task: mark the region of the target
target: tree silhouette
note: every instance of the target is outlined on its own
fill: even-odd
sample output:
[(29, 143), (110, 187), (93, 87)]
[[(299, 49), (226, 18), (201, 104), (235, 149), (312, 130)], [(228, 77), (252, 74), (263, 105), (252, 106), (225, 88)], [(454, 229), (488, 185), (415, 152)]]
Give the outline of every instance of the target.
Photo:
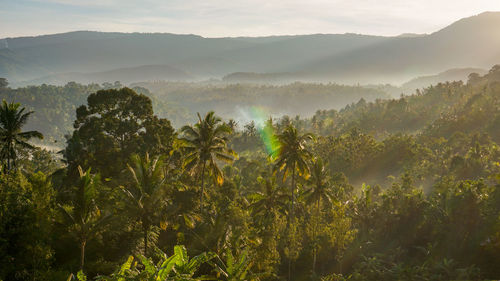
[(121, 179), (120, 175), (131, 156), (136, 153), (143, 155), (147, 152), (162, 154), (170, 150), (173, 139), (174, 131), (168, 120), (157, 118), (153, 113), (153, 108), (151, 100), (143, 94), (139, 94), (129, 88), (101, 90), (88, 96), (86, 105), (79, 106), (76, 111), (76, 119), (73, 125), (75, 130), (68, 140), (64, 155), (69, 167), (75, 167), (79, 165), (90, 166), (99, 171), (104, 178), (110, 178), (116, 181)]
[(11, 168), (16, 166), (17, 150), (22, 148), (33, 149), (35, 147), (28, 143), (29, 140), (33, 138), (43, 139), (43, 135), (37, 131), (32, 131), (22, 132), (22, 128), (26, 123), (30, 115), (33, 114), (33, 111), (26, 112), (24, 107), (20, 108), (20, 103), (7, 103), (4, 99), (2, 105), (0, 108), (0, 141), (2, 145), (0, 152), (1, 161), (6, 161), (6, 168), (7, 172), (11, 170)]
[(8, 82), (6, 78), (0, 78), (0, 89), (2, 88), (6, 88), (8, 86)]

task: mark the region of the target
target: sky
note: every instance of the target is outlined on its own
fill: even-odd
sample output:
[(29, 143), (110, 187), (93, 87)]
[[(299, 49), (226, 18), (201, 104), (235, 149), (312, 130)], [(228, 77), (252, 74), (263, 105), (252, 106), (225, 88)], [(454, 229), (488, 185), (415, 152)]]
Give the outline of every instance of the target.
[(110, 0), (109, 0), (0, 0), (0, 38), (39, 35), (81, 30), (124, 32), (160, 32), (184, 34), (195, 34), (207, 37), (254, 36), (329, 33), (354, 33), (391, 36), (406, 33), (432, 33), (462, 18), (478, 14), (485, 11), (500, 11), (500, 0)]

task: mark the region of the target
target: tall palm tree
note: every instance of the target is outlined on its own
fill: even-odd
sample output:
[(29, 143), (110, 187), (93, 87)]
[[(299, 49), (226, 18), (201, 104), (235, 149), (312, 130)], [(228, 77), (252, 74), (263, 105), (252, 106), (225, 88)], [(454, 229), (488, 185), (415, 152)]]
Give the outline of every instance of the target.
[(277, 135), (278, 144), (278, 148), (270, 154), (275, 163), (275, 171), (279, 170), (283, 172), (283, 180), (284, 182), (291, 172), (291, 180), (290, 193), (291, 197), (290, 214), (290, 219), (293, 220), (296, 184), (296, 178), (297, 174), (300, 176), (307, 176), (309, 172), (308, 160), (312, 159), (312, 154), (306, 147), (307, 142), (313, 140), (314, 136), (311, 134), (300, 135), (295, 127), (290, 125), (284, 129), (282, 133)]
[(71, 205), (59, 205), (66, 222), (72, 230), (73, 234), (76, 235), (80, 245), (80, 270), (83, 270), (85, 259), (85, 250), (87, 242), (91, 239), (104, 227), (110, 216), (101, 214), (101, 212), (96, 202), (97, 192), (97, 188), (100, 183), (100, 179), (99, 175), (92, 175), (89, 168), (85, 173), (79, 165), (78, 169), (80, 177), (78, 181), (76, 192), (72, 198)]
[(222, 123), (221, 119), (215, 115), (214, 111), (209, 111), (203, 119), (198, 112), (198, 122), (193, 126), (184, 126), (181, 130), (184, 136), (180, 140), (184, 142), (184, 148), (186, 152), (185, 168), (194, 174), (197, 173), (201, 178), (200, 209), (203, 207), (203, 203), (205, 179), (205, 172), (209, 170), (216, 184), (222, 185), (223, 181), (223, 174), (217, 163), (218, 160), (230, 163), (238, 156), (232, 149), (227, 147), (227, 135), (231, 133), (231, 128), (226, 124)]
[(2, 105), (0, 108), (0, 142), (2, 145), (0, 152), (0, 157), (2, 161), (6, 161), (6, 170), (9, 171), (13, 167), (15, 167), (17, 156), (16, 150), (23, 148), (31, 149), (35, 148), (27, 142), (33, 138), (43, 139), (43, 135), (37, 131), (32, 131), (22, 132), (22, 128), (26, 123), (29, 117), (34, 111), (25, 112), (25, 107), (20, 108), (20, 103), (7, 103), (4, 99)]
[[(294, 211), (296, 182), (296, 175), (305, 176), (309, 174), (309, 168), (307, 163), (312, 157), (312, 153), (307, 149), (306, 145), (308, 141), (313, 140), (314, 136), (311, 134), (300, 135), (297, 130), (293, 125), (288, 125), (283, 131), (282, 133), (277, 135), (278, 145), (278, 149), (271, 152), (271, 157), (275, 162), (275, 171), (279, 170), (283, 172), (283, 181), (285, 181), (289, 173), (291, 173), (291, 187), (290, 185), (291, 201), (288, 222), (288, 226), (294, 222)], [(288, 280), (291, 280), (291, 267), (292, 259), (289, 257), (288, 268)]]
[(160, 225), (166, 226), (165, 218), (161, 218), (161, 210), (166, 206), (165, 197), (164, 195), (166, 191), (164, 162), (159, 156), (151, 160), (147, 152), (144, 159), (137, 155), (131, 156), (131, 162), (132, 166), (127, 164), (130, 173), (133, 179), (133, 184), (122, 188), (128, 200), (128, 209), (140, 222), (142, 227), (144, 243), (144, 255), (147, 255), (148, 245), (148, 234), (155, 222), (160, 222)]
[(261, 190), (251, 194), (248, 197), (251, 203), (249, 206), (255, 226), (259, 231), (259, 235), (262, 239), (256, 250), (257, 259), (261, 261), (256, 267), (261, 271), (269, 272), (274, 266), (279, 258), (279, 253), (276, 248), (279, 240), (281, 223), (280, 218), (286, 216), (289, 199), (285, 189), (276, 183), (276, 177), (266, 174), (262, 177), (257, 178), (261, 186)]
[(318, 249), (318, 244), (316, 240), (318, 232), (319, 223), (320, 217), (320, 210), (322, 202), (329, 204), (331, 204), (333, 198), (330, 182), (330, 178), (323, 162), (321, 158), (314, 159), (310, 173), (310, 177), (307, 182), (309, 189), (304, 192), (304, 194), (306, 201), (309, 205), (315, 205), (316, 212), (315, 213), (316, 219), (315, 217), (312, 233), (314, 243), (313, 250), (313, 260), (312, 271), (314, 275), (315, 273), (316, 261)]

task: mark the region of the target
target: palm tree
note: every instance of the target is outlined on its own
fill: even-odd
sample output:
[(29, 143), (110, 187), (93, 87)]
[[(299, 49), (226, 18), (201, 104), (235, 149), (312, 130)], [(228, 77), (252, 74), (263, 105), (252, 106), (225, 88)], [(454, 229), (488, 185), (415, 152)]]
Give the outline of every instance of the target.
[(229, 119), (227, 123), (227, 124), (233, 132), (237, 129), (238, 123), (239, 122), (237, 122), (233, 119)]
[[(312, 134), (299, 135), (297, 129), (292, 125), (288, 125), (283, 131), (282, 133), (277, 135), (278, 145), (279, 145), (277, 150), (271, 152), (271, 157), (275, 162), (275, 171), (279, 170), (283, 172), (283, 180), (284, 182), (291, 171), (291, 201), (288, 222), (288, 226), (294, 222), (294, 208), (296, 184), (296, 172), (301, 176), (306, 176), (309, 172), (307, 161), (312, 158), (312, 154), (306, 147), (306, 143), (314, 138)], [(292, 259), (289, 257), (288, 270), (288, 279), (291, 280), (291, 265)]]
[(22, 128), (26, 123), (29, 117), (34, 111), (25, 112), (25, 108), (20, 108), (20, 103), (7, 103), (4, 99), (2, 105), (0, 108), (0, 140), (2, 147), (0, 151), (0, 157), (2, 161), (6, 161), (6, 167), (7, 171), (10, 171), (11, 167), (15, 167), (17, 156), (16, 149), (23, 148), (32, 149), (35, 147), (28, 143), (28, 141), (33, 138), (43, 139), (43, 135), (37, 131), (32, 131), (22, 132)]
[(83, 271), (85, 259), (85, 249), (87, 242), (95, 236), (103, 227), (108, 220), (109, 216), (107, 215), (102, 215), (100, 210), (96, 203), (97, 192), (97, 188), (100, 183), (100, 179), (99, 175), (92, 175), (89, 168), (85, 173), (79, 165), (78, 168), (79, 174), (80, 176), (76, 191), (72, 199), (71, 205), (59, 205), (63, 215), (79, 241), (80, 251), (80, 270)]
[(320, 210), (322, 202), (331, 203), (333, 198), (331, 187), (329, 182), (330, 178), (323, 162), (321, 158), (316, 158), (312, 164), (312, 168), (310, 173), (310, 177), (307, 182), (310, 188), (306, 190), (304, 194), (306, 201), (309, 205), (315, 205), (316, 211), (313, 229), (312, 232), (313, 232), (312, 239), (314, 241), (313, 252), (313, 260), (312, 271), (315, 275), (315, 270), (317, 254), (318, 250), (318, 244), (316, 240), (317, 236), (320, 217)]
[(147, 255), (148, 243), (148, 233), (155, 222), (161, 221), (159, 225), (166, 226), (166, 222), (160, 218), (161, 211), (166, 205), (164, 194), (166, 190), (165, 179), (166, 179), (163, 161), (159, 156), (151, 160), (147, 152), (144, 159), (137, 155), (131, 157), (132, 166), (127, 164), (130, 173), (133, 179), (133, 184), (122, 188), (128, 200), (128, 206), (133, 215), (141, 222), (144, 241), (144, 255)]
[(184, 148), (186, 152), (185, 168), (192, 173), (198, 173), (201, 178), (200, 209), (203, 207), (203, 202), (205, 178), (205, 174), (206, 170), (210, 171), (215, 182), (215, 184), (222, 185), (223, 181), (223, 174), (216, 161), (218, 160), (230, 163), (238, 156), (233, 150), (227, 147), (227, 135), (231, 133), (231, 128), (226, 124), (222, 123), (221, 119), (215, 115), (214, 111), (209, 111), (203, 120), (198, 112), (199, 121), (193, 126), (184, 126), (181, 130), (184, 135), (181, 139), (184, 143)]
[(294, 207), (296, 184), (296, 179), (297, 173), (301, 176), (305, 176), (309, 174), (309, 168), (307, 161), (312, 158), (312, 154), (306, 147), (306, 143), (314, 138), (312, 134), (299, 135), (297, 129), (291, 125), (288, 125), (281, 134), (277, 135), (278, 145), (278, 149), (277, 149), (271, 153), (271, 158), (275, 160), (275, 171), (279, 170), (283, 172), (283, 181), (285, 181), (290, 172), (291, 174), (291, 193), (290, 220), (293, 220)]
[(269, 178), (259, 177), (258, 182), (264, 187), (264, 191), (257, 192), (249, 195), (249, 198), (253, 201), (250, 205), (254, 218), (261, 221), (266, 227), (274, 223), (274, 218), (278, 212), (285, 212), (286, 206), (286, 202), (288, 197), (282, 193), (280, 189), (276, 183), (275, 178)]

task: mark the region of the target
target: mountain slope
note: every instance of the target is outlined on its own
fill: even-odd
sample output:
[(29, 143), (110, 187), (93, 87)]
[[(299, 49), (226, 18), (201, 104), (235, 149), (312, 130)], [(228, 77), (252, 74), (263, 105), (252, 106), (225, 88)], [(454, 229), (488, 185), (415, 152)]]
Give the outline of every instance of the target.
[(297, 68), (296, 71), (307, 71), (319, 76), (326, 78), (368, 83), (373, 82), (399, 82), (424, 73), (440, 72), (446, 69), (465, 67), (477, 67), (488, 68), (493, 64), (500, 62), (500, 12), (488, 12), (479, 15), (463, 19), (435, 33), (425, 36), (405, 38), (398, 37), (370, 46), (317, 60)]
[(481, 75), (485, 75), (488, 71), (484, 69), (476, 68), (460, 68), (458, 69), (452, 69), (433, 75), (423, 76), (415, 78), (401, 85), (401, 87), (405, 89), (413, 90), (430, 86), (431, 85), (435, 85), (441, 82), (463, 81), (464, 83), (467, 82), (469, 74), (474, 73)]
[[(500, 62), (500, 12), (489, 12), (460, 20), (441, 30), (429, 35), (384, 37), (349, 34), (322, 34), (293, 36), (218, 38), (204, 38), (200, 36), (157, 33), (152, 34), (138, 33), (107, 33), (83, 31), (43, 36), (1, 39), (5, 44), (0, 44), (0, 77), (5, 77), (14, 82), (37, 79), (42, 82), (41, 76), (48, 78), (69, 73), (92, 73), (120, 69), (156, 65), (166, 65), (188, 74), (193, 79), (219, 78), (230, 73), (241, 72), (270, 73), (293, 73), (292, 77), (305, 80), (333, 81), (347, 83), (401, 82), (430, 73), (438, 73), (448, 69), (469, 67), (488, 68), (492, 65)], [(115, 77), (126, 84), (138, 79), (153, 80), (159, 78), (152, 73), (151, 75)]]
[(84, 84), (95, 83), (99, 83), (119, 81), (126, 81), (127, 83), (131, 83), (145, 81), (170, 80), (171, 81), (184, 81), (193, 79), (193, 76), (180, 69), (166, 65), (146, 65), (144, 66), (115, 69), (101, 72), (83, 73), (64, 73), (51, 75), (20, 83), (18, 83), (18, 86), (34, 85), (39, 84), (63, 85), (70, 81), (72, 81)]
[[(32, 61), (44, 66), (47, 70), (37, 77), (50, 75), (55, 73), (76, 72), (98, 72), (112, 69), (125, 68), (147, 65), (157, 65), (161, 64), (172, 65), (179, 61), (199, 57), (210, 56), (222, 51), (247, 46), (254, 44), (233, 39), (207, 39), (199, 36), (191, 35), (157, 34), (141, 34), (135, 33), (129, 34), (89, 32), (76, 32), (58, 35), (52, 44), (50, 38), (56, 35), (23, 38), (7, 39), (9, 49), (0, 49), (0, 56), (8, 53), (23, 57), (28, 61)], [(19, 80), (10, 72), (0, 72), (0, 76), (6, 76), (12, 80)]]

